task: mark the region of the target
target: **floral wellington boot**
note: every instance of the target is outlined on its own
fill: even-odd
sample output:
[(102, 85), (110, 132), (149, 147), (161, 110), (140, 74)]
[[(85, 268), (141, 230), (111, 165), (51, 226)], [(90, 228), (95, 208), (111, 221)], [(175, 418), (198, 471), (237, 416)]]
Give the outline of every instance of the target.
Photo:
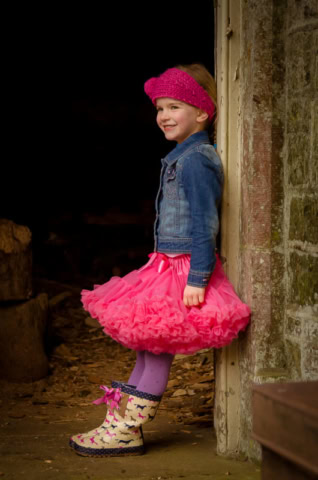
[[(106, 385), (101, 385), (100, 388), (105, 391), (104, 396), (92, 402), (93, 403), (98, 405), (104, 402), (106, 406), (110, 405), (114, 398), (119, 398), (117, 394), (115, 389), (117, 389), (124, 385), (128, 386), (131, 388), (135, 389), (136, 387), (120, 381), (112, 381), (112, 387), (110, 390)], [(105, 418), (103, 422), (100, 426), (89, 431), (85, 433), (80, 433), (75, 435), (70, 438), (69, 442), (71, 446), (75, 438), (79, 439), (88, 436), (97, 435), (107, 429), (111, 422), (111, 416), (109, 419), (108, 412), (108, 407), (107, 409)]]
[(143, 392), (124, 384), (120, 387), (115, 389), (107, 389), (103, 398), (94, 401), (100, 403), (105, 401), (109, 406), (105, 421), (108, 420), (107, 426), (104, 424), (92, 434), (80, 434), (71, 438), (70, 445), (78, 455), (97, 457), (135, 455), (143, 454), (145, 450), (142, 429), (142, 425), (154, 419), (162, 397)]

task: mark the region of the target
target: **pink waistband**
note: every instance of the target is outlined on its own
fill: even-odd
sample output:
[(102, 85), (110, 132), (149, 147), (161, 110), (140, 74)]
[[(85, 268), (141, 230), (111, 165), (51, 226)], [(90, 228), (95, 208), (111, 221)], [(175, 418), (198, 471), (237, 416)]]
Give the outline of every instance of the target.
[(155, 261), (156, 260), (160, 262), (157, 266), (157, 270), (160, 274), (161, 273), (166, 270), (169, 266), (170, 265), (170, 261), (176, 257), (187, 257), (191, 255), (189, 254), (172, 254), (172, 255), (160, 252), (152, 252), (147, 256), (151, 258), (150, 259), (144, 266), (139, 269), (139, 272), (152, 265)]

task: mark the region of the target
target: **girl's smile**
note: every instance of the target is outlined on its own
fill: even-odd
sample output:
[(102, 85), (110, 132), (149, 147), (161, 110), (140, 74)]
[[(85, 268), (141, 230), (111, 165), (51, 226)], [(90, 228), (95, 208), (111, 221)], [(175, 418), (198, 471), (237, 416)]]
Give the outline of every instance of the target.
[(207, 114), (196, 107), (181, 101), (166, 97), (161, 97), (156, 100), (157, 116), (157, 123), (159, 127), (164, 133), (167, 140), (173, 140), (178, 142), (176, 143), (182, 143), (187, 138), (193, 134), (203, 129), (204, 122), (207, 118)]

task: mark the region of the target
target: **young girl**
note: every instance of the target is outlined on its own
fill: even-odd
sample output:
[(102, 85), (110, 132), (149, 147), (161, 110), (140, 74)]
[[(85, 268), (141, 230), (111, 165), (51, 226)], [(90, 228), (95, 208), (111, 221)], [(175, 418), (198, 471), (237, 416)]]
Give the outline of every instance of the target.
[(222, 195), (223, 173), (220, 159), (210, 142), (208, 133), (216, 114), (216, 91), (214, 79), (202, 64), (193, 64), (168, 69), (158, 77), (151, 78), (144, 84), (145, 91), (157, 108), (157, 123), (167, 140), (178, 142), (175, 147), (162, 161), (159, 189), (155, 202), (156, 216), (154, 227), (154, 252), (149, 255), (150, 260), (138, 270), (133, 271), (123, 277), (113, 277), (104, 285), (94, 285), (94, 290), (82, 290), (82, 302), (85, 309), (104, 326), (104, 332), (123, 345), (137, 352), (136, 364), (127, 383), (116, 381), (112, 382), (112, 388), (101, 386), (104, 396), (93, 403), (105, 402), (108, 406), (107, 414), (102, 424), (96, 429), (71, 437), (70, 445), (79, 455), (98, 456), (138, 455), (144, 452), (142, 425), (154, 418), (167, 384), (171, 365), (175, 354), (192, 354), (203, 348), (219, 348), (229, 344), (249, 322), (250, 308), (240, 301), (225, 274), (216, 251), (216, 237), (219, 229), (218, 210)]

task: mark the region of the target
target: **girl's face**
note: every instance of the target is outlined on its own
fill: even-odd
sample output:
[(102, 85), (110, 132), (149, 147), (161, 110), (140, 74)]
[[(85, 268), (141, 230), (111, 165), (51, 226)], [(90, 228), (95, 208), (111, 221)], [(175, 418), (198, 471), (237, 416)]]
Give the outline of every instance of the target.
[(187, 138), (193, 134), (203, 129), (205, 120), (208, 118), (208, 114), (193, 106), (181, 101), (166, 97), (156, 99), (157, 119), (157, 123), (159, 127), (164, 133), (167, 140), (173, 140), (180, 144)]

